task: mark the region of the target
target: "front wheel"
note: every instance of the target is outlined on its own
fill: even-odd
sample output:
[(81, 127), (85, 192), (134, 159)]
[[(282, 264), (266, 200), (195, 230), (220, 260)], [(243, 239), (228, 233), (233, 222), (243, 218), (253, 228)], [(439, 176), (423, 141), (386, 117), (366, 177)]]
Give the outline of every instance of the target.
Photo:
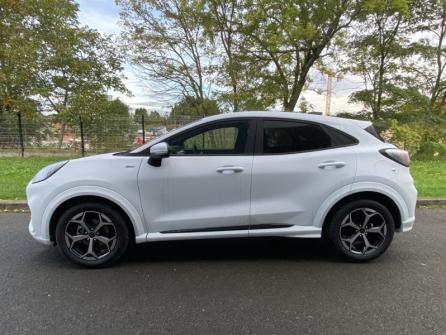
[(77, 264), (87, 267), (102, 267), (107, 266), (115, 262), (123, 255), (127, 248), (129, 240), (128, 228), (122, 215), (112, 207), (98, 203), (89, 203), (85, 204), (78, 204), (68, 209), (59, 219), (56, 228), (56, 242), (61, 252), (70, 260)]
[(350, 261), (359, 262), (369, 261), (379, 256), (387, 250), (393, 238), (395, 224), (391, 214), (387, 208), (378, 202), (371, 200), (356, 200), (341, 207), (334, 215), (329, 227), (328, 236), (336, 249), (343, 257)]

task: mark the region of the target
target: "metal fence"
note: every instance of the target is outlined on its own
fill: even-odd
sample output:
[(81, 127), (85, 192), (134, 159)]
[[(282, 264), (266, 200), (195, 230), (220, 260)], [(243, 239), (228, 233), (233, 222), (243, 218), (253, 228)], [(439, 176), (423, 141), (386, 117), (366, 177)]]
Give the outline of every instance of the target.
[(156, 119), (128, 116), (130, 117), (96, 118), (88, 119), (86, 118), (64, 123), (51, 116), (35, 118), (30, 119), (18, 114), (8, 118), (0, 120), (0, 156), (6, 156), (19, 155), (23, 156), (36, 155), (56, 155), (81, 156), (105, 152), (123, 151), (143, 144), (174, 129), (199, 119), (192, 117), (164, 117)]

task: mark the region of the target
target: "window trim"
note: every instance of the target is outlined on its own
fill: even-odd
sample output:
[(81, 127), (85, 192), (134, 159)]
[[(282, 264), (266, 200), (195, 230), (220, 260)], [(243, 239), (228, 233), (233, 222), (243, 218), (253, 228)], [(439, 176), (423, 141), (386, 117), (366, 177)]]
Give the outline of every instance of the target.
[[(297, 119), (264, 117), (265, 118), (258, 118), (257, 122), (256, 141), (255, 146), (254, 155), (261, 156), (268, 156), (285, 155), (298, 154), (312, 152), (329, 150), (346, 147), (358, 145), (360, 140), (334, 127), (321, 123), (304, 120)], [(298, 151), (278, 153), (264, 153), (263, 150), (264, 121), (294, 122), (295, 123), (306, 124), (319, 127), (326, 132), (327, 136), (331, 137), (329, 133), (325, 131), (325, 128), (329, 128), (334, 131), (339, 133), (351, 139), (353, 143), (344, 145), (340, 145), (332, 146), (326, 148)]]

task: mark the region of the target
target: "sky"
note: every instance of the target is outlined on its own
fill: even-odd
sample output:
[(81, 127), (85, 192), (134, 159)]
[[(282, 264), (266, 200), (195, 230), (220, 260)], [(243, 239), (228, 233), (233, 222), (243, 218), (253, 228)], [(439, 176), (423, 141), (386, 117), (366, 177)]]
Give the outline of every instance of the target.
[[(119, 9), (114, 0), (76, 0), (80, 7), (79, 18), (81, 23), (106, 34), (114, 34), (119, 35), (121, 28), (119, 24)], [(129, 64), (125, 64), (123, 73), (126, 78), (124, 82), (127, 88), (132, 92), (132, 96), (128, 96), (113, 92), (110, 92), (112, 96), (119, 98), (133, 109), (140, 107), (144, 107), (150, 110), (157, 110), (162, 112), (166, 112), (170, 109), (164, 101), (154, 99), (149, 93), (143, 83), (138, 77), (134, 68)], [(362, 109), (361, 105), (349, 103), (349, 97), (351, 93), (361, 88), (363, 85), (360, 79), (347, 75), (340, 81), (335, 80), (333, 84), (333, 88), (331, 108), (331, 114), (335, 114), (341, 112), (355, 112)], [(316, 93), (316, 90), (307, 90), (302, 95), (307, 101), (313, 105), (316, 112), (325, 112), (325, 93), (322, 94)], [(327, 80), (320, 74), (314, 74), (311, 87), (320, 91), (326, 91)]]

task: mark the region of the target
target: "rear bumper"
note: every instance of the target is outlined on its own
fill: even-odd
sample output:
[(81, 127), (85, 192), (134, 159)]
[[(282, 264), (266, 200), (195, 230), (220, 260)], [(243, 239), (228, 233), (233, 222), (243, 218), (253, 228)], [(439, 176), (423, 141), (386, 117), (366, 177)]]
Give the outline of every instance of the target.
[(412, 230), (415, 222), (415, 216), (413, 216), (408, 219), (403, 221), (399, 230), (401, 232), (407, 232)]

